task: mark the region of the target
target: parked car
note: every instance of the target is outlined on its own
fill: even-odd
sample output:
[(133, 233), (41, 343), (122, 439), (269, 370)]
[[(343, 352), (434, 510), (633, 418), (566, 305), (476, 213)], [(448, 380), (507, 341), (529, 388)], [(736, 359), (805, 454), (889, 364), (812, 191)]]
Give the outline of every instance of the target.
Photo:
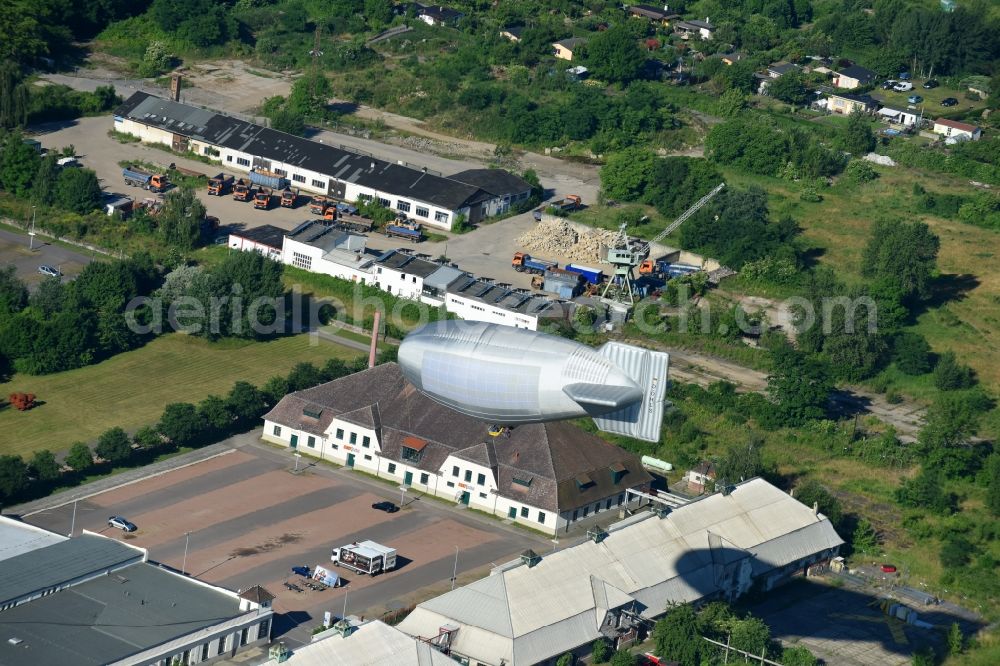
[(137, 529), (136, 525), (121, 516), (111, 516), (108, 520), (108, 526), (130, 533), (131, 532), (135, 532)]
[(384, 511), (387, 513), (393, 513), (399, 511), (399, 507), (394, 504), (393, 502), (383, 501), (372, 504), (372, 508), (378, 510)]
[(890, 564), (881, 564), (881, 571), (884, 573), (897, 573), (897, 566)]
[(892, 79), (888, 79), (881, 85), (882, 89), (887, 90), (893, 89), (894, 86), (899, 83), (897, 80)]
[(292, 573), (308, 578), (312, 577), (311, 576), (311, 572), (309, 566), (292, 566)]
[(950, 107), (958, 105), (959, 101), (954, 97), (950, 97), (942, 100), (941, 105), (946, 107)]
[(899, 92), (907, 92), (913, 89), (913, 83), (906, 81), (901, 81), (893, 86), (892, 90)]
[(923, 102), (923, 97), (919, 95), (912, 95), (908, 97), (908, 103), (913, 104), (918, 104)]
[(933, 79), (929, 79), (922, 84), (923, 89), (931, 89), (935, 88), (939, 86), (939, 82)]
[(911, 79), (911, 74), (908, 72), (901, 72), (899, 75), (899, 79), (903, 81), (907, 81)]
[(50, 277), (61, 277), (62, 273), (56, 268), (52, 267), (48, 265), (41, 265), (37, 268), (39, 273)]

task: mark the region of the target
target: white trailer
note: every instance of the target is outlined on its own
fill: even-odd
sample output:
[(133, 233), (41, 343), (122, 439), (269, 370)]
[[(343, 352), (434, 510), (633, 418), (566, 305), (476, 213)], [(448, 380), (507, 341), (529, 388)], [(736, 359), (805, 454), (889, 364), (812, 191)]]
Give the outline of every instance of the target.
[(373, 576), (382, 571), (388, 571), (394, 569), (396, 562), (396, 550), (369, 540), (358, 542), (332, 549), (331, 560), (335, 566), (343, 566), (356, 572)]

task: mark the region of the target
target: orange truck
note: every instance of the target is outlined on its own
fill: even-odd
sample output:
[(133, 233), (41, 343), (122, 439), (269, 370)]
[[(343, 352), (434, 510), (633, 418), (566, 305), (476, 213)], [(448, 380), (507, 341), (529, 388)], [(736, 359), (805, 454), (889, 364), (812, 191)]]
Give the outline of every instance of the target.
[(324, 196), (314, 196), (311, 200), (309, 209), (312, 214), (319, 216), (324, 216), (329, 208), (333, 208), (333, 202)]
[(262, 188), (264, 187), (258, 189), (254, 197), (254, 209), (268, 210), (271, 206), (272, 198), (272, 191), (268, 188)]
[(220, 173), (208, 181), (208, 195), (221, 196), (226, 195), (233, 186), (234, 176)]
[(280, 198), (280, 207), (294, 208), (298, 199), (298, 192), (286, 187), (281, 193)]
[(241, 178), (233, 185), (232, 190), (234, 200), (246, 202), (253, 198), (253, 189)]
[(139, 187), (155, 193), (161, 193), (166, 190), (169, 185), (168, 179), (164, 175), (158, 174), (151, 174), (132, 167), (125, 167), (122, 171), (124, 182), (129, 185)]

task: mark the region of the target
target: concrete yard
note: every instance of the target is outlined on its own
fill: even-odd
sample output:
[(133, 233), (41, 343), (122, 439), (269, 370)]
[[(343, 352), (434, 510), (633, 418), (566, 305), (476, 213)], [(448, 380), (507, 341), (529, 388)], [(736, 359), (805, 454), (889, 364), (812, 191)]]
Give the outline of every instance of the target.
[[(292, 646), (308, 642), (311, 630), (321, 622), (326, 609), (338, 615), (343, 611), (346, 594), (348, 613), (376, 615), (412, 604), (432, 593), (418, 591), (432, 585), (435, 594), (448, 588), (458, 550), (458, 575), (474, 570), (512, 559), (527, 548), (551, 549), (552, 545), (543, 535), (533, 535), (434, 500), (409, 494), (405, 508), (393, 515), (372, 509), (371, 503), (387, 499), (400, 503), (399, 490), (356, 472), (300, 461), (305, 473), (293, 474), (294, 460), (289, 452), (252, 442), (207, 460), (79, 500), (76, 507), (76, 533), (83, 529), (102, 532), (149, 550), (149, 557), (204, 581), (239, 590), (260, 584), (276, 595), (275, 610), (285, 616), (275, 624), (275, 636)], [(337, 568), (348, 584), (341, 589), (290, 591), (282, 583), (300, 578), (291, 573), (292, 566), (330, 566), (330, 548), (367, 538), (398, 549), (397, 570), (372, 578)], [(26, 521), (63, 533), (69, 532), (74, 506), (69, 504), (27, 516)], [(138, 526), (138, 532), (126, 535), (107, 527), (108, 516), (123, 515)]]
[(29, 235), (0, 230), (0, 266), (15, 265), (17, 275), (32, 288), (46, 277), (38, 272), (38, 266), (44, 264), (61, 270), (66, 280), (72, 278), (80, 273), (85, 265), (92, 260), (90, 256), (70, 249), (62, 245), (52, 243), (49, 239), (43, 236), (35, 236), (34, 249), (30, 249)]

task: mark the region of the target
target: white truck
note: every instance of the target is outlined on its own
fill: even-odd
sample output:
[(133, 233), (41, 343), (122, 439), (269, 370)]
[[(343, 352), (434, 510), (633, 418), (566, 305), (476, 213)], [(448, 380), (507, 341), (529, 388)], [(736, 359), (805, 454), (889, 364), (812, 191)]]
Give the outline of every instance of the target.
[(335, 566), (343, 566), (356, 572), (373, 576), (380, 572), (392, 570), (396, 563), (396, 550), (369, 540), (358, 542), (332, 549), (331, 560)]

